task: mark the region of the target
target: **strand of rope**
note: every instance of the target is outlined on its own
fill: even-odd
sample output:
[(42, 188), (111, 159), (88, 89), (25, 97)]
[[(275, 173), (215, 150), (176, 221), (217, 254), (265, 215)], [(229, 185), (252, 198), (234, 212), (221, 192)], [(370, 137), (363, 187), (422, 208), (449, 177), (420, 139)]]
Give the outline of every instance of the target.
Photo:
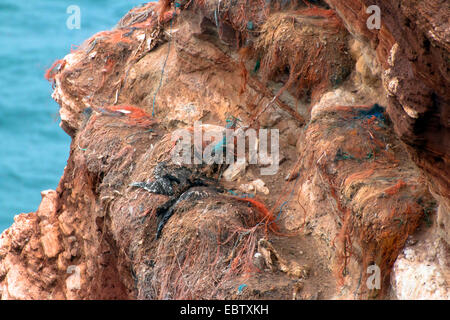
[[(296, 187), (298, 180), (300, 176), (299, 170), (295, 180), (295, 181), (287, 200), (286, 200), (280, 205), (279, 210), (280, 210), (276, 218), (271, 221), (267, 222), (270, 218), (271, 217), (266, 217), (263, 219), (257, 224), (253, 227), (255, 228), (259, 227), (261, 225), (266, 224), (266, 228), (276, 223), (280, 219), (283, 212), (283, 210), (284, 206), (288, 204), (290, 201), (296, 189)], [(296, 164), (290, 174), (294, 174), (298, 169)], [(274, 231), (276, 230), (271, 230), (274, 232), (280, 235), (289, 236), (288, 234), (284, 234), (276, 232)], [(274, 210), (274, 209), (272, 211), (272, 216), (275, 215), (273, 214)], [(275, 207), (277, 207), (277, 204), (275, 204)], [(280, 199), (282, 198), (281, 196)]]
[(82, 151), (87, 151), (87, 148), (81, 148), (79, 144), (79, 142), (77, 142), (77, 144), (78, 148)]
[(275, 220), (269, 223), (269, 225), (273, 223), (274, 223), (279, 220), (282, 214), (283, 208), (287, 203), (289, 203), (293, 195), (296, 188), (297, 182), (300, 175), (301, 174), (298, 174), (295, 180), (294, 185), (287, 200), (283, 202), (281, 206), (280, 205), (280, 210)]
[(218, 3), (217, 7), (214, 11), (215, 21), (217, 30), (218, 28), (219, 30), (219, 22), (220, 12), (220, 8), (221, 0), (219, 0)]
[[(285, 201), (280, 204), (279, 208), (279, 212), (277, 216), (272, 221), (271, 217), (274, 217), (275, 208), (277, 208), (279, 203), (286, 198), (282, 196), (278, 199), (274, 206), (272, 210), (268, 211), (266, 216), (252, 228), (256, 228), (264, 224), (268, 227), (280, 220), (283, 210), (284, 206), (288, 204), (291, 200), (293, 196), (296, 189), (297, 183), (300, 176), (300, 167), (299, 169), (300, 158), (289, 173), (291, 177), (294, 173), (296, 176), (295, 181), (290, 193)], [(233, 195), (234, 198), (241, 199), (253, 204), (256, 199), (250, 200), (247, 194), (239, 195), (234, 192), (230, 190), (229, 192)], [(291, 183), (286, 181), (286, 187)]]
[(161, 76), (160, 81), (158, 87), (155, 92), (153, 99), (152, 113), (152, 117), (156, 116), (155, 115), (155, 104), (157, 95), (162, 85), (164, 74), (165, 69), (167, 61), (169, 57), (172, 39), (172, 33), (171, 35), (172, 29), (172, 27), (173, 17), (170, 21), (170, 37), (168, 46), (168, 50), (167, 55), (163, 64), (163, 66), (161, 72)]
[[(282, 213), (283, 207), (289, 202), (292, 197), (295, 190), (296, 190), (296, 186), (298, 179), (300, 176), (300, 168), (301, 160), (300, 157), (294, 165), (289, 174), (289, 177), (293, 177), (294, 175), (296, 176), (295, 180), (294, 185), (287, 199), (287, 201), (285, 196), (280, 196), (276, 203), (275, 204), (272, 210), (273, 214), (274, 214), (276, 209), (275, 208), (279, 207), (280, 209), (278, 216), (275, 221), (277, 221), (281, 215)], [(289, 181), (290, 179), (289, 180), (285, 182), (285, 184), (284, 189), (288, 189), (288, 185), (293, 181)], [(279, 206), (280, 202), (282, 204)], [(286, 200), (283, 202), (281, 201)]]
[(286, 88), (288, 83), (286, 83), (283, 87), (279, 89), (277, 93), (275, 95), (267, 104), (253, 119), (249, 126), (251, 127), (266, 110), (279, 98)]
[(282, 214), (284, 206), (289, 203), (293, 195), (296, 188), (297, 182), (300, 175), (297, 175), (296, 179), (295, 180), (294, 185), (289, 195), (287, 200), (282, 203), (280, 207), (280, 210), (277, 216), (274, 220), (267, 223), (266, 220), (269, 218), (267, 217), (258, 223), (255, 227), (257, 227), (263, 224), (267, 224), (267, 227), (277, 222), (280, 218)]

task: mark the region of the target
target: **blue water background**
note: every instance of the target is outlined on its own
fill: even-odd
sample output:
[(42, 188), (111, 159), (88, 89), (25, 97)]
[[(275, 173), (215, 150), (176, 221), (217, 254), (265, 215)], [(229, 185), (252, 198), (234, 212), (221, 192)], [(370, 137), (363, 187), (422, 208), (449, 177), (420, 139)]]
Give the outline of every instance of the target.
[[(41, 199), (40, 192), (47, 189), (55, 189), (63, 172), (69, 153), (70, 139), (59, 126), (58, 106), (51, 98), (51, 86), (43, 77), (45, 71), (55, 60), (60, 59), (70, 52), (71, 45), (78, 45), (98, 31), (111, 29), (127, 11), (146, 1), (120, 0), (69, 0), (0, 0), (0, 233), (12, 224), (14, 215), (24, 212), (36, 211)], [(81, 10), (81, 29), (67, 29), (66, 22), (69, 16), (66, 9), (71, 5), (78, 5)]]

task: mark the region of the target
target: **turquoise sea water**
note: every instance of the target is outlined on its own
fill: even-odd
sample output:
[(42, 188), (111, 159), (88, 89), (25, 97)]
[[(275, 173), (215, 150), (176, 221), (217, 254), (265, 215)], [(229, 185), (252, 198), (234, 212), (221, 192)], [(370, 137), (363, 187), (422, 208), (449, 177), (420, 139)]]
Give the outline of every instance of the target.
[[(0, 0), (0, 233), (12, 224), (14, 215), (24, 212), (36, 211), (41, 199), (40, 192), (46, 189), (55, 189), (63, 172), (69, 153), (70, 138), (59, 127), (58, 106), (51, 98), (51, 86), (43, 77), (46, 69), (56, 60), (62, 58), (69, 53), (72, 44), (78, 45), (96, 32), (111, 29), (128, 10), (146, 1), (124, 0)], [(66, 9), (71, 5), (78, 5), (81, 11), (81, 29), (67, 29), (66, 20), (70, 17)]]

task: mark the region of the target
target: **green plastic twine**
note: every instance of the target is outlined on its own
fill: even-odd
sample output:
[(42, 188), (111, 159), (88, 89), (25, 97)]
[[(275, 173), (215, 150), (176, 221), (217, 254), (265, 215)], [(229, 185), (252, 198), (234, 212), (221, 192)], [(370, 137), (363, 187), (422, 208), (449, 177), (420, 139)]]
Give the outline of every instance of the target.
[[(165, 67), (169, 56), (172, 39), (171, 37), (169, 41), (169, 42), (167, 55), (164, 62), (161, 72), (161, 76), (159, 85), (156, 91), (155, 92), (153, 100), (152, 113), (152, 117), (156, 116), (155, 115), (155, 107), (156, 97), (162, 85), (164, 74)], [(172, 25), (173, 19), (171, 19), (170, 24), (170, 35), (172, 30)], [(171, 36), (172, 38), (172, 35)]]

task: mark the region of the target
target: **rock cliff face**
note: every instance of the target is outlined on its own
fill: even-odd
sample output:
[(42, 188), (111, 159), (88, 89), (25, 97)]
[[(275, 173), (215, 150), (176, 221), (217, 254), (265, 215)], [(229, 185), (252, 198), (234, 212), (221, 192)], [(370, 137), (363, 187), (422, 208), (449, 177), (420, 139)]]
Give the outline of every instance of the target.
[[(165, 1), (147, 4), (130, 11), (113, 30), (96, 34), (46, 73), (55, 88), (53, 98), (60, 104), (61, 126), (72, 138), (70, 156), (57, 190), (42, 191), (42, 203), (36, 212), (17, 215), (14, 224), (0, 236), (0, 298), (5, 299), (169, 299), (242, 298), (283, 299), (449, 298), (449, 108), (449, 4), (445, 1), (310, 1)], [(202, 145), (227, 125), (244, 132), (250, 129), (279, 129), (280, 168), (274, 175), (260, 175), (270, 163), (228, 165), (173, 163), (172, 150), (179, 144), (173, 138), (177, 128), (193, 134), (197, 121), (201, 121)], [(381, 29), (368, 30), (366, 8), (375, 3), (381, 10)], [(163, 225), (160, 238), (155, 237), (158, 226)], [(235, 144), (235, 139), (226, 140), (227, 148)], [(256, 198), (241, 193), (256, 193)]]

